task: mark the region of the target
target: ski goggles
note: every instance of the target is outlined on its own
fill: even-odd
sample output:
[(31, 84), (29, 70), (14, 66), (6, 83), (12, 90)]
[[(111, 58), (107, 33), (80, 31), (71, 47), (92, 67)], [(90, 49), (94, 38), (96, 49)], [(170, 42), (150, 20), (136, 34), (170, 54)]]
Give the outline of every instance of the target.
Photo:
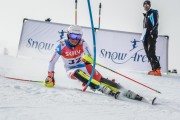
[(70, 33), (69, 36), (70, 39), (75, 40), (81, 40), (82, 35), (80, 34), (78, 34)]

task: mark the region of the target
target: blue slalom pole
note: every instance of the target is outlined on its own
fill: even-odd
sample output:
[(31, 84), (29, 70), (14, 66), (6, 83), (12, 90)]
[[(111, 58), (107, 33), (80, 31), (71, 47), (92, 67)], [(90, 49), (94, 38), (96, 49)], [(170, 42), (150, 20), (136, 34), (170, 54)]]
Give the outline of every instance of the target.
[(93, 37), (93, 41), (94, 55), (94, 59), (92, 72), (90, 78), (90, 79), (86, 85), (83, 89), (83, 91), (85, 91), (91, 82), (92, 79), (95, 71), (95, 67), (96, 63), (95, 65), (96, 61), (96, 43), (95, 34), (93, 20), (92, 13), (91, 9), (90, 0), (87, 0), (89, 12), (91, 24), (92, 33)]

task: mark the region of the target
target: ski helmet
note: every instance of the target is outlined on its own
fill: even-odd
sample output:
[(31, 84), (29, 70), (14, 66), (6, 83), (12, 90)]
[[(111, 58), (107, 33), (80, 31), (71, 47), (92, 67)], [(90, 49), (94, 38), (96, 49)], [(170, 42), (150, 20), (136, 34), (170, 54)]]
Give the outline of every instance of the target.
[[(73, 47), (77, 46), (80, 42), (82, 37), (83, 32), (82, 31), (81, 27), (77, 25), (72, 25), (68, 28), (67, 32), (67, 36), (69, 44)], [(77, 40), (75, 41), (73, 40)], [(78, 40), (78, 43), (77, 41)]]
[(67, 32), (68, 34), (75, 33), (73, 34), (78, 34), (82, 35), (83, 34), (82, 29), (79, 25), (72, 25), (68, 28)]

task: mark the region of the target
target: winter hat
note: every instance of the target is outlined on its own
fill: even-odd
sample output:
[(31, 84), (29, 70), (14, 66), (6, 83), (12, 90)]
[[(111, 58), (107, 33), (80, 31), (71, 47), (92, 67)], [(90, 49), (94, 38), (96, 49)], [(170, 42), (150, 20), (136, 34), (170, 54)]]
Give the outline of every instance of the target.
[(149, 4), (147, 5), (151, 6), (151, 2), (149, 0), (145, 0), (147, 1), (144, 1), (143, 6), (146, 4)]

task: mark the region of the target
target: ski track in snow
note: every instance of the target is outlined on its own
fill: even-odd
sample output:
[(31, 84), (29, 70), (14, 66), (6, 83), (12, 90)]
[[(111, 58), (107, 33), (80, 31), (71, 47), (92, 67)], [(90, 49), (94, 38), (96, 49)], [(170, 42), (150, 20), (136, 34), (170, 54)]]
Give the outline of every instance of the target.
[[(134, 86), (132, 89), (138, 92), (144, 96), (151, 97), (157, 96), (157, 103), (154, 105), (152, 105), (145, 103), (128, 99), (122, 98), (122, 100), (116, 100), (97, 91), (94, 93), (88, 88), (86, 92), (81, 91), (82, 88), (80, 83), (74, 81), (68, 80), (63, 76), (64, 80), (60, 81), (57, 80), (57, 85), (53, 88), (48, 88), (44, 87), (41, 83), (35, 83), (25, 82), (7, 79), (1, 76), (0, 79), (0, 120), (63, 120), (105, 120), (111, 120), (109, 119), (118, 120), (180, 120), (180, 96), (179, 92), (180, 84), (180, 76), (174, 74), (172, 75), (164, 75), (161, 77), (153, 76), (149, 76), (143, 73), (130, 72), (127, 74), (131, 77), (138, 79), (138, 81), (151, 86), (157, 89), (163, 93), (161, 95), (146, 89), (126, 80), (124, 77), (117, 81), (126, 87), (130, 86), (130, 87)], [(9, 61), (13, 59), (3, 57), (3, 63), (0, 63), (0, 75), (17, 76), (25, 78), (29, 78), (33, 73), (32, 78), (41, 80), (46, 77), (46, 73), (41, 77), (37, 77), (40, 72), (34, 71), (33, 65), (38, 61), (29, 62), (29, 64), (25, 66), (20, 66), (20, 68), (16, 68), (19, 62), (23, 64), (29, 60), (15, 59), (9, 66), (5, 63), (10, 63)], [(39, 62), (40, 65), (39, 70), (45, 72), (46, 70), (41, 70), (42, 66), (49, 63), (44, 62), (44, 64)], [(116, 78), (117, 76), (110, 73), (107, 73), (111, 76)], [(28, 66), (28, 70), (24, 69)], [(32, 73), (26, 73), (30, 71)]]

